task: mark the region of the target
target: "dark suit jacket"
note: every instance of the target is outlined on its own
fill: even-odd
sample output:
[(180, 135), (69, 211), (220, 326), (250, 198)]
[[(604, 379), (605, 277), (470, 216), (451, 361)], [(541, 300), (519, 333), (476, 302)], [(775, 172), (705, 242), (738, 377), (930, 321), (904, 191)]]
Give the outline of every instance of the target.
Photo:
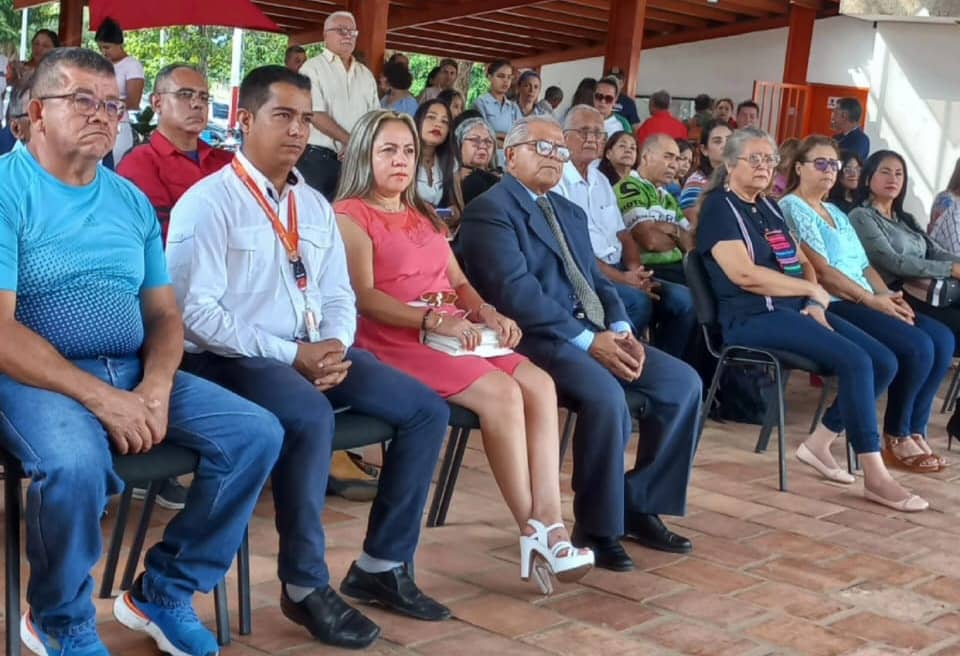
[[(513, 177), (507, 174), (502, 181), (470, 203), (464, 210), (459, 236), (467, 276), (484, 299), (517, 322), (527, 337), (571, 340), (589, 326), (574, 316), (576, 297), (563, 267), (559, 246), (541, 210), (524, 187)], [(548, 196), (553, 206), (569, 247), (579, 267), (598, 295), (604, 308), (607, 326), (618, 321), (629, 322), (624, 307), (614, 286), (598, 269), (589, 238), (586, 215), (581, 208), (556, 193), (549, 192)]]

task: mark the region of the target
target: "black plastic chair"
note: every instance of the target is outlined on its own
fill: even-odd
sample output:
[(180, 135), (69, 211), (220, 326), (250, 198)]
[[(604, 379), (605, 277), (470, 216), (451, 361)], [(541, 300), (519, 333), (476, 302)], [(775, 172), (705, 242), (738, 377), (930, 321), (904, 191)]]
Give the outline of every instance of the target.
[[(147, 453), (123, 456), (115, 454), (113, 461), (115, 471), (126, 484), (121, 500), (108, 554), (108, 561), (101, 592), (106, 589), (109, 598), (132, 497), (132, 490), (135, 485), (147, 485), (148, 491), (131, 554), (133, 566), (137, 563), (150, 520), (150, 516), (159, 485), (165, 479), (190, 473), (195, 470), (198, 458), (194, 452), (169, 444), (163, 443)], [(4, 467), (6, 596), (5, 605), (6, 633), (5, 640), (6, 654), (20, 655), (19, 621), (20, 615), (20, 559), (21, 543), (20, 528), (22, 512), (21, 483), (25, 476), (17, 459), (0, 448), (0, 462)], [(215, 599), (218, 642), (222, 645), (229, 644), (229, 621), (224, 582), (220, 582), (215, 590)]]
[[(826, 379), (833, 376), (833, 372), (825, 369), (809, 359), (792, 352), (776, 349), (762, 349), (733, 344), (722, 344), (717, 316), (716, 299), (707, 275), (702, 256), (694, 250), (684, 257), (684, 271), (708, 350), (718, 361), (702, 410), (698, 426), (698, 435), (702, 432), (707, 415), (712, 405), (724, 369), (730, 364), (758, 365), (773, 372), (776, 397), (776, 405), (768, 403), (768, 412), (754, 451), (761, 453), (766, 450), (774, 423), (778, 431), (779, 488), (782, 492), (787, 490), (786, 472), (785, 389), (791, 370), (804, 370)], [(848, 468), (852, 466), (848, 444)]]

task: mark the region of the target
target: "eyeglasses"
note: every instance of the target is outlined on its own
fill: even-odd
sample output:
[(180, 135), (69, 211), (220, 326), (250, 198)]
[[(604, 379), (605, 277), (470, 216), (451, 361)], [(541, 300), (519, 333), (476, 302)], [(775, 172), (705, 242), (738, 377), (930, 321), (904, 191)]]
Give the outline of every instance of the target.
[(759, 169), (763, 166), (770, 168), (774, 168), (780, 163), (780, 158), (778, 154), (770, 155), (761, 155), (757, 153), (754, 153), (747, 157), (739, 157), (736, 159), (748, 162), (751, 167), (755, 169)]
[(543, 157), (552, 157), (564, 163), (570, 160), (570, 150), (564, 145), (558, 144), (545, 140), (532, 140), (530, 141), (517, 143), (510, 146), (510, 148), (527, 145), (531, 145), (535, 147), (537, 154)]
[(839, 159), (821, 158), (814, 158), (816, 159), (803, 161), (803, 163), (812, 164), (816, 170), (824, 173), (832, 171), (839, 172), (842, 167), (842, 163)]
[(571, 128), (571, 129), (564, 130), (564, 133), (571, 132), (576, 133), (582, 139), (585, 141), (592, 139), (599, 141), (605, 140), (606, 136), (606, 132), (603, 130), (591, 130), (587, 128), (581, 128), (575, 129)]
[(594, 96), (594, 100), (597, 102), (612, 103), (616, 100), (615, 96), (607, 94), (595, 93)]
[(9, 117), (13, 120), (20, 119), (22, 119), (28, 117), (28, 113), (17, 113), (19, 114), (14, 114)]
[(210, 93), (188, 88), (182, 88), (174, 91), (161, 91), (155, 92), (159, 95), (171, 95), (175, 96), (177, 100), (187, 103), (192, 103), (196, 98), (203, 104), (209, 104), (211, 101)]
[(77, 114), (88, 117), (95, 115), (103, 107), (108, 117), (113, 120), (117, 120), (123, 115), (126, 110), (126, 104), (120, 100), (101, 100), (90, 94), (85, 92), (75, 92), (65, 94), (42, 96), (36, 99), (43, 101), (53, 99), (71, 99), (74, 110)]
[(345, 28), (330, 28), (324, 31), (329, 32), (334, 32), (345, 38), (355, 38), (359, 35), (359, 31), (357, 29)]
[(492, 139), (479, 137), (468, 137), (463, 139), (464, 142), (468, 142), (472, 143), (475, 148), (481, 148), (492, 149), (494, 145), (494, 141)]

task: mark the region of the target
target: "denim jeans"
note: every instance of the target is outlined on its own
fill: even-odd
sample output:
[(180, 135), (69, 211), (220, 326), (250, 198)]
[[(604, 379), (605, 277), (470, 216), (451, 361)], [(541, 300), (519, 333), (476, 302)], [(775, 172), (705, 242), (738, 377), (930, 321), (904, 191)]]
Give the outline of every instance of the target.
[[(110, 495), (121, 492), (123, 484), (112, 469), (111, 442), (99, 420), (81, 404), (61, 394), (21, 384), (0, 375), (0, 443), (21, 461), (24, 471), (31, 479), (26, 504), (27, 552), (31, 573), (26, 596), (34, 618), (45, 633), (58, 637), (83, 630), (95, 622), (90, 571), (102, 554), (100, 518)], [(145, 592), (153, 602), (166, 605), (188, 601), (195, 591), (209, 592), (229, 568), (261, 489), (279, 453), (283, 433), (275, 417), (257, 406), (206, 381), (181, 372), (176, 374), (170, 400), (167, 441), (199, 453), (199, 463), (183, 510), (170, 521), (161, 540), (146, 556)], [(141, 381), (143, 368), (138, 358), (100, 358), (73, 361), (74, 365), (116, 388), (131, 390)]]
[(837, 398), (824, 415), (822, 422), (829, 430), (838, 433), (846, 429), (848, 439), (858, 454), (879, 452), (880, 447), (876, 410), (876, 399), (884, 393), (893, 379), (897, 369), (896, 357), (888, 348), (866, 333), (838, 316), (829, 316), (828, 321), (834, 330), (829, 330), (812, 318), (793, 310), (779, 309), (734, 321), (724, 329), (725, 343), (790, 351), (813, 361), (835, 374), (839, 381)]
[(656, 279), (660, 286), (656, 292), (660, 297), (660, 301), (654, 301), (649, 295), (634, 287), (613, 283), (625, 307), (628, 316), (637, 334), (642, 333), (648, 326), (651, 331), (651, 344), (677, 358), (683, 359), (686, 354), (697, 326), (697, 320), (690, 291), (686, 286), (668, 281)]
[(379, 361), (370, 353), (353, 347), (346, 352), (352, 366), (343, 382), (323, 394), (290, 365), (266, 358), (225, 358), (208, 353), (185, 356), (184, 368), (219, 383), (275, 413), (286, 431), (282, 451), (272, 477), (277, 527), (280, 537), (278, 572), (281, 581), (303, 587), (325, 587), (330, 581), (324, 556), (325, 538), (321, 518), (324, 506), (335, 421), (334, 408), (350, 406), (351, 410), (378, 418), (397, 427), (396, 437), (391, 441), (378, 484), (378, 492), (371, 509), (363, 550), (373, 557), (400, 562), (412, 562), (418, 541), (423, 510), (449, 418), (449, 409), (445, 401), (421, 383)]
[(926, 435), (927, 425), (935, 395), (951, 364), (955, 346), (955, 337), (947, 326), (919, 313), (913, 326), (888, 315), (848, 301), (836, 301), (830, 304), (828, 316), (836, 315), (842, 317), (879, 341), (892, 351), (898, 363), (897, 372), (889, 388), (884, 421), (884, 433), (896, 437), (905, 437), (915, 434)]

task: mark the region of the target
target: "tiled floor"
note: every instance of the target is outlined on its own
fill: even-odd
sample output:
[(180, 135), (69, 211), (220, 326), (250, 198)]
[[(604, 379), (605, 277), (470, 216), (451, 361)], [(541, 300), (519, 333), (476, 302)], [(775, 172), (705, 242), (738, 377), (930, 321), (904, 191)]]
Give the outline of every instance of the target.
[[(417, 559), (418, 581), (425, 590), (453, 608), (455, 620), (428, 625), (374, 609), (365, 610), (383, 629), (384, 637), (368, 654), (479, 655), (563, 654), (572, 656), (686, 654), (709, 656), (812, 655), (960, 655), (960, 523), (958, 515), (960, 464), (934, 476), (902, 475), (902, 480), (932, 502), (930, 512), (902, 516), (860, 500), (861, 483), (848, 488), (823, 482), (790, 457), (788, 494), (776, 490), (776, 446), (762, 456), (752, 452), (756, 427), (709, 422), (693, 472), (688, 515), (671, 523), (695, 542), (694, 554), (684, 558), (627, 545), (639, 568), (628, 574), (594, 570), (578, 585), (562, 585), (553, 597), (543, 598), (532, 584), (519, 581), (517, 535), (476, 439), (471, 441), (446, 528), (425, 529)], [(237, 636), (234, 604), (234, 644), (223, 650), (224, 656), (279, 654), (300, 656), (339, 653), (311, 641), (304, 631), (288, 622), (279, 611), (275, 564), (277, 544), (268, 492), (259, 504), (251, 526), (254, 615), (254, 634)], [(336, 583), (356, 556), (365, 526), (366, 505), (331, 499), (324, 519), (329, 542), (328, 561)], [(114, 655), (155, 655), (150, 641), (121, 628), (110, 618), (110, 601), (97, 601), (102, 635)], [(791, 383), (788, 421), (791, 446), (799, 442), (809, 421), (816, 393), (799, 374)], [(946, 452), (945, 415), (934, 414), (930, 434), (935, 449)], [(212, 620), (212, 600), (204, 596), (195, 602), (204, 619)], [(570, 516), (569, 462), (564, 469), (564, 508)], [(170, 513), (159, 510), (150, 539), (155, 539)]]

